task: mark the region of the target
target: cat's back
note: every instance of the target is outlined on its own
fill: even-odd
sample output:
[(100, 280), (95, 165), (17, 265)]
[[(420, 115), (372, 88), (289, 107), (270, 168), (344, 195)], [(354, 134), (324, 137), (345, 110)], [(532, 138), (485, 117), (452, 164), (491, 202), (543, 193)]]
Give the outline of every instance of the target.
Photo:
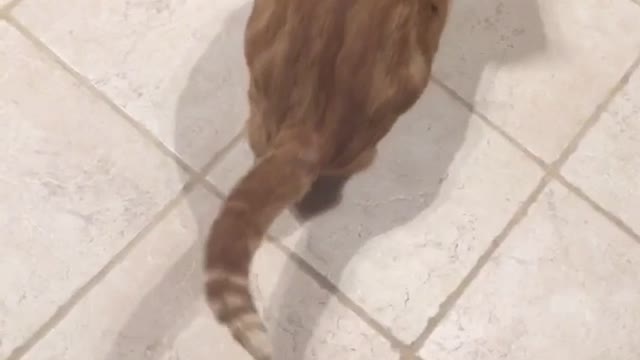
[(427, 83), (431, 66), (431, 57), (435, 51), (444, 20), (434, 13), (431, 0), (256, 0), (247, 26), (245, 53), (251, 76), (251, 92), (268, 122), (307, 122), (319, 129), (332, 129), (346, 138), (352, 137), (363, 126), (371, 126), (370, 122), (382, 121), (404, 111), (416, 101)]

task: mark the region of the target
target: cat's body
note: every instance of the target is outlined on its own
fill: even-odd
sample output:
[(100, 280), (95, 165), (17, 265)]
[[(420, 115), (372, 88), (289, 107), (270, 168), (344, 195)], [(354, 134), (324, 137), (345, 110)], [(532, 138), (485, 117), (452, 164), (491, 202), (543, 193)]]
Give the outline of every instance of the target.
[(250, 75), (249, 104), (249, 141), (256, 158), (254, 166), (231, 192), (211, 230), (206, 249), (206, 291), (209, 304), (219, 320), (229, 327), (234, 336), (256, 359), (271, 360), (271, 350), (266, 330), (257, 313), (249, 291), (248, 277), (251, 260), (269, 226), (281, 212), (301, 199), (320, 176), (348, 176), (367, 167), (374, 160), (376, 145), (389, 131), (398, 118), (416, 102), (426, 87), (430, 76), (432, 62), (448, 14), (448, 0), (256, 0), (246, 28), (245, 53)]

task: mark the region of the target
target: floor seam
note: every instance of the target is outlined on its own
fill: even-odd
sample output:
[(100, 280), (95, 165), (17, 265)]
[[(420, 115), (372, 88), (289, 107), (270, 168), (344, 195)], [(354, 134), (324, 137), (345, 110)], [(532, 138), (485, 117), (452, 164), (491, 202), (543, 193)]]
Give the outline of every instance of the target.
[(236, 135), (198, 171), (185, 162), (179, 155), (165, 145), (129, 114), (115, 103), (82, 74), (75, 70), (26, 27), (8, 12), (22, 0), (15, 0), (0, 9), (0, 17), (12, 26), (34, 46), (40, 52), (67, 73), (92, 96), (104, 104), (130, 126), (146, 141), (150, 142), (155, 149), (171, 159), (186, 173), (188, 180), (174, 198), (158, 211), (152, 215), (150, 220), (141, 231), (137, 234), (94, 275), (83, 285), (71, 294), (65, 302), (21, 344), (12, 350), (8, 356), (7, 360), (20, 360), (53, 329), (64, 320), (80, 301), (84, 298), (115, 268), (126, 259), (129, 254), (142, 240), (145, 236), (164, 220), (169, 213), (173, 210), (196, 185), (201, 185), (209, 191), (219, 197), (223, 194), (212, 184), (205, 177), (238, 141), (242, 133)]
[(575, 185), (561, 175), (561, 170), (563, 166), (578, 148), (581, 142), (591, 129), (598, 121), (602, 115), (609, 107), (611, 103), (620, 93), (628, 83), (635, 72), (640, 70), (640, 53), (604, 98), (596, 107), (585, 123), (576, 133), (561, 152), (557, 159), (551, 163), (547, 163), (528, 150), (524, 145), (509, 135), (507, 131), (495, 124), (485, 115), (477, 109), (454, 90), (448, 86), (442, 81), (434, 77), (434, 82), (451, 95), (456, 100), (466, 107), (468, 111), (482, 119), (485, 123), (494, 129), (510, 143), (524, 153), (548, 174), (556, 180), (564, 184), (572, 191), (578, 191), (577, 195), (589, 203), (597, 210), (620, 227), (622, 231), (634, 237), (635, 232), (629, 230), (632, 228), (617, 217), (617, 216), (598, 203)]
[(216, 168), (221, 162), (225, 160), (228, 154), (234, 150), (236, 146), (244, 141), (246, 134), (245, 128), (229, 140), (225, 146), (224, 146), (213, 155), (198, 172), (204, 180), (208, 181), (208, 174)]
[(160, 210), (154, 213), (149, 221), (127, 244), (108, 260), (106, 264), (100, 269), (87, 281), (75, 291), (70, 296), (63, 304), (59, 306), (52, 316), (48, 319), (26, 340), (11, 351), (6, 360), (20, 360), (26, 355), (43, 339), (71, 313), (77, 304), (81, 301), (96, 287), (119, 265), (127, 259), (129, 254), (142, 242), (144, 238), (163, 222), (172, 211), (175, 210), (198, 185), (202, 186), (212, 194), (220, 199), (224, 199), (223, 193), (212, 184), (204, 179), (200, 176), (196, 175), (191, 177), (182, 187), (173, 198), (168, 201)]
[[(347, 295), (334, 283), (315, 268), (301, 256), (281, 243), (281, 239), (270, 234), (265, 234), (265, 241), (269, 242), (289, 260), (296, 264), (300, 271), (304, 272), (308, 276), (313, 279), (317, 285), (329, 293), (344, 306), (377, 333), (387, 340), (394, 349), (402, 356), (413, 355), (409, 345), (399, 339), (381, 323), (376, 320), (364, 309)], [(226, 195), (215, 185), (204, 179), (199, 180), (207, 185), (208, 189), (222, 201), (226, 200)], [(413, 356), (413, 358), (418, 360), (421, 358)]]
[(577, 150), (581, 142), (595, 125), (610, 106), (613, 101), (622, 91), (628, 83), (631, 77), (640, 66), (640, 53), (617, 82), (609, 91), (602, 101), (598, 104), (591, 115), (571, 140), (567, 144), (556, 161), (551, 164), (551, 170), (559, 173), (563, 166)]
[[(490, 119), (441, 81), (434, 77), (433, 81), (466, 108), (518, 149), (541, 168), (545, 170), (545, 174), (529, 196), (518, 208), (510, 220), (457, 287), (441, 305), (437, 315), (430, 319), (422, 335), (408, 345), (399, 340), (383, 325), (377, 321), (364, 309), (340, 290), (338, 286), (317, 270), (301, 256), (282, 244), (274, 238), (269, 238), (287, 257), (324, 289), (334, 295), (336, 299), (404, 354), (414, 358), (419, 358), (418, 352), (461, 297), (477, 277), (491, 257), (508, 237), (512, 230), (525, 218), (528, 211), (551, 180), (557, 180), (630, 236), (636, 241), (640, 242), (640, 236), (632, 230), (629, 226), (598, 203), (560, 174), (560, 169), (578, 148), (581, 142), (597, 122), (599, 118), (629, 79), (640, 63), (640, 56), (616, 85), (598, 106), (594, 112), (563, 150), (557, 160), (548, 164), (529, 150), (501, 127), (494, 123)], [(118, 265), (123, 261), (135, 246), (173, 210), (196, 185), (201, 185), (224, 201), (225, 195), (217, 186), (208, 180), (207, 176), (244, 137), (244, 131), (236, 135), (199, 170), (192, 167), (98, 88), (87, 78), (68, 64), (25, 26), (9, 13), (22, 0), (14, 0), (0, 9), (0, 16), (6, 19), (8, 23), (16, 28), (40, 50), (50, 57), (93, 95), (106, 104), (164, 154), (171, 158), (190, 175), (190, 179), (176, 197), (170, 201), (159, 211), (152, 216), (152, 221), (146, 226), (92, 278), (71, 296), (41, 328), (29, 339), (13, 351), (7, 360), (15, 360), (20, 359), (66, 317), (69, 312)], [(640, 0), (630, 0), (639, 6)], [(418, 339), (421, 345), (416, 348)]]
[(166, 145), (145, 127), (119, 106), (107, 95), (98, 88), (87, 78), (81, 73), (76, 70), (59, 56), (40, 39), (18, 20), (11, 15), (7, 15), (6, 19), (8, 23), (14, 27), (26, 38), (35, 45), (38, 50), (43, 52), (65, 71), (68, 73), (90, 93), (107, 106), (118, 115), (141, 136), (164, 155), (170, 158), (183, 170), (191, 177), (204, 178), (206, 181), (208, 173), (214, 169), (238, 143), (242, 140), (246, 133), (246, 129), (244, 128), (231, 138), (221, 149), (217, 150), (207, 162), (199, 169), (193, 167), (180, 157), (180, 155)]
[(5, 18), (9, 17), (11, 12), (22, 0), (13, 0), (2, 6), (0, 6), (0, 18)]
[(570, 181), (560, 174), (554, 174), (553, 178), (570, 190), (575, 195), (579, 197), (584, 202), (588, 204), (591, 208), (614, 224), (624, 233), (632, 239), (640, 244), (640, 234), (636, 232), (619, 217), (609, 211), (590, 197), (579, 187), (570, 182)]
[[(529, 150), (501, 127), (494, 123), (490, 119), (443, 82), (434, 77), (433, 81), (440, 87), (468, 110), (472, 114), (480, 118), (484, 123), (497, 132), (513, 146), (519, 150), (545, 172), (540, 181), (529, 196), (516, 211), (508, 223), (494, 239), (489, 247), (479, 258), (475, 265), (467, 274), (455, 290), (443, 301), (437, 314), (431, 318), (422, 333), (410, 344), (406, 344), (399, 339), (381, 323), (376, 320), (363, 308), (348, 296), (335, 284), (294, 251), (281, 244), (276, 237), (269, 236), (268, 240), (274, 244), (290, 260), (294, 262), (321, 287), (332, 294), (337, 300), (371, 328), (387, 340), (399, 353), (402, 358), (420, 359), (418, 353), (431, 335), (464, 293), (511, 232), (526, 216), (529, 209), (535, 202), (540, 194), (553, 179), (559, 181), (628, 234), (638, 240), (638, 236), (625, 223), (613, 215), (570, 182), (559, 175), (558, 168), (563, 162), (557, 160), (552, 163), (548, 164)], [(597, 118), (624, 86), (638, 65), (636, 61), (609, 93), (584, 125), (569, 142), (567, 147), (560, 154), (559, 159), (568, 159), (590, 128), (589, 123)], [(215, 185), (211, 184), (222, 200), (225, 196)], [(205, 173), (204, 181), (208, 183)]]
[(495, 131), (511, 145), (518, 149), (521, 152), (530, 160), (534, 162), (537, 166), (546, 171), (548, 168), (549, 164), (529, 150), (521, 143), (512, 136), (504, 129), (489, 119), (490, 118), (480, 111), (472, 104), (441, 80), (434, 76), (432, 79), (433, 83), (438, 86), (468, 111), (469, 111), (471, 115), (478, 117), (483, 123)]
[(175, 152), (164, 144), (145, 127), (119, 106), (108, 96), (99, 89), (87, 78), (66, 62), (23, 24), (11, 15), (7, 15), (6, 20), (10, 24), (15, 28), (40, 51), (42, 52), (65, 71), (87, 91), (116, 113), (122, 120), (130, 126), (146, 141), (147, 141), (163, 154), (171, 159), (183, 170), (191, 176), (198, 174), (199, 172), (185, 161)]
[[(537, 198), (551, 180), (556, 180), (561, 182), (570, 190), (601, 213), (627, 234), (631, 234), (633, 239), (639, 238), (631, 228), (567, 180), (560, 175), (560, 168), (578, 147), (580, 143), (610, 104), (625, 86), (634, 72), (640, 65), (640, 57), (638, 57), (604, 98), (585, 123), (567, 144), (560, 154), (557, 160), (548, 165), (529, 151), (503, 129), (495, 124), (495, 128), (513, 144), (522, 151), (524, 149), (528, 157), (547, 171), (536, 188), (519, 208), (509, 222), (484, 253), (480, 257), (472, 269), (457, 287), (445, 300), (436, 314), (429, 320), (425, 329), (410, 345), (417, 354), (441, 322), (447, 315), (484, 267), (490, 258), (506, 239), (511, 231), (526, 215), (528, 210), (535, 202)], [(441, 81), (435, 80), (441, 86), (448, 91), (470, 111), (480, 117), (489, 124), (494, 124), (471, 104)]]
[(362, 307), (357, 302), (353, 300), (328, 278), (315, 268), (300, 255), (283, 244), (275, 237), (268, 236), (267, 240), (283, 253), (288, 259), (296, 264), (300, 270), (313, 279), (320, 287), (328, 292), (342, 305), (357, 316), (361, 320), (374, 331), (380, 335), (389, 342), (392, 347), (401, 354), (405, 353), (410, 349), (407, 344), (402, 341), (398, 338), (381, 323), (374, 318)]
[(71, 295), (31, 336), (9, 354), (7, 360), (20, 360), (43, 339), (71, 313), (77, 304), (81, 301), (96, 287), (119, 265), (128, 258), (128, 255), (141, 243), (143, 239), (161, 223), (181, 202), (185, 201), (185, 197), (194, 189), (197, 184), (196, 179), (191, 179), (181, 188), (175, 196), (171, 199), (157, 212), (153, 214), (145, 226), (127, 243), (114, 255), (108, 260), (104, 266), (95, 273), (92, 277), (76, 290)]
[(491, 243), (485, 251), (478, 259), (475, 264), (454, 290), (450, 293), (440, 305), (436, 314), (430, 318), (425, 328), (421, 333), (410, 345), (413, 351), (417, 353), (421, 350), (437, 327), (462, 296), (484, 268), (491, 258), (508, 237), (513, 229), (525, 218), (530, 208), (536, 201), (538, 197), (546, 187), (550, 180), (550, 176), (545, 174), (531, 192), (504, 227), (498, 235), (496, 235)]

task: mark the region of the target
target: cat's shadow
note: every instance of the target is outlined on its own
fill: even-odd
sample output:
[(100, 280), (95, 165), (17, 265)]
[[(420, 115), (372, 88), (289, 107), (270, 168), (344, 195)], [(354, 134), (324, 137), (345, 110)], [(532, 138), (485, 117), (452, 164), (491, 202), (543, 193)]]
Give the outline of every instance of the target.
[[(326, 212), (294, 227), (280, 227), (275, 231), (283, 237), (296, 236), (298, 241), (287, 241), (301, 257), (312, 259), (319, 271), (338, 283), (344, 271), (367, 242), (410, 221), (430, 207), (437, 197), (441, 204), (447, 197), (440, 187), (447, 177), (449, 167), (462, 145), (473, 147), (465, 138), (471, 116), (437, 85), (432, 85), (411, 111), (404, 116), (380, 146), (378, 158), (372, 168), (350, 180), (345, 186), (340, 204)], [(545, 35), (536, 0), (512, 0), (504, 3), (491, 0), (458, 0), (453, 2), (452, 19), (443, 38), (435, 72), (450, 76), (458, 70), (448, 64), (460, 64), (459, 57), (464, 57), (464, 78), (456, 84), (456, 91), (472, 101), (481, 86), (484, 70), (489, 66), (502, 66), (527, 60), (544, 50)], [(199, 315), (197, 303), (201, 301), (202, 278), (200, 272), (202, 241), (214, 214), (207, 213), (196, 200), (188, 200), (194, 218), (200, 219), (199, 240), (170, 267), (162, 279), (140, 302), (124, 326), (105, 360), (163, 359), (176, 337)], [(319, 288), (290, 261), (280, 275), (265, 312), (270, 321), (277, 360), (301, 360), (313, 352), (311, 338), (327, 307), (331, 294)], [(176, 113), (176, 130), (191, 123), (193, 116), (208, 116), (214, 121), (245, 122), (244, 118), (220, 119), (215, 108), (207, 108), (209, 94), (220, 93), (219, 69), (223, 53), (225, 64), (235, 64), (238, 73), (230, 76), (232, 81), (243, 84), (247, 79), (242, 50), (244, 26), (252, 5), (247, 3), (232, 13), (227, 19), (224, 28), (198, 60), (180, 97)], [(471, 20), (496, 27), (493, 31), (469, 32), (454, 28), (458, 22), (454, 17), (462, 21)], [(175, 138), (176, 150), (179, 154), (192, 148), (189, 136), (180, 135)], [(294, 297), (311, 299), (304, 308), (292, 306), (286, 300)], [(514, 33), (514, 28), (524, 43), (505, 44), (505, 36)], [(231, 102), (244, 103), (244, 93), (237, 91), (225, 96), (239, 96)], [(475, 20), (474, 14), (484, 14)]]

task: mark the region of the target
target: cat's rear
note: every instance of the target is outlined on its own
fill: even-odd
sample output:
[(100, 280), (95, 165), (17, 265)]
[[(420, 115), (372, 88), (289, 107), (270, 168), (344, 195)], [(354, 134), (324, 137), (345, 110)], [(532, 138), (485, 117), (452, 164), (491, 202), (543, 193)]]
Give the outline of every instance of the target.
[(366, 167), (377, 144), (390, 130), (397, 119), (415, 103), (428, 83), (432, 62), (448, 12), (448, 0), (256, 0), (246, 30), (245, 53), (250, 75), (249, 97), (251, 108), (249, 123), (250, 142), (257, 159), (256, 164), (231, 192), (212, 227), (206, 249), (207, 299), (216, 317), (229, 328), (238, 342), (258, 360), (271, 360), (271, 349), (266, 330), (256, 311), (248, 286), (249, 267), (253, 256), (269, 226), (282, 211), (303, 197), (319, 175), (347, 175)]

